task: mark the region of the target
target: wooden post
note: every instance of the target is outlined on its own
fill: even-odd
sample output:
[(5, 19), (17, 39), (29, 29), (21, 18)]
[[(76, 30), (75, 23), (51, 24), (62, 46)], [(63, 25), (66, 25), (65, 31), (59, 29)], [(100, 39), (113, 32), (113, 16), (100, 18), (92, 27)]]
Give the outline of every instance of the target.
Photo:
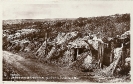
[(49, 54), (47, 52), (47, 31), (46, 29), (45, 38), (46, 45), (45, 48), (46, 46), (45, 51), (45, 55)]
[(78, 56), (78, 51), (79, 53), (78, 48), (76, 43), (76, 49), (77, 53), (76, 51), (76, 58), (75, 56), (76, 60)]
[(76, 59), (78, 57), (79, 49), (77, 47), (77, 56)]

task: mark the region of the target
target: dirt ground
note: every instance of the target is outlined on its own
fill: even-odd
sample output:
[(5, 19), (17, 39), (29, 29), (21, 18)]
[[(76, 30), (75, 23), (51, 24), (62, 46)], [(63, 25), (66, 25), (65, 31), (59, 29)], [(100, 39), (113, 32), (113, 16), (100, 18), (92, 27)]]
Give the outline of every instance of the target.
[(130, 82), (130, 76), (114, 77), (104, 77), (97, 74), (95, 73), (99, 73), (97, 71), (89, 72), (82, 72), (78, 70), (73, 70), (67, 67), (60, 67), (54, 64), (50, 64), (46, 63), (45, 64), (40, 62), (35, 59), (27, 58), (25, 58), (19, 55), (15, 54), (12, 53), (7, 51), (3, 51), (3, 61), (4, 59), (3, 66), (3, 81), (46, 81), (63, 82), (102, 82), (110, 83), (117, 82)]

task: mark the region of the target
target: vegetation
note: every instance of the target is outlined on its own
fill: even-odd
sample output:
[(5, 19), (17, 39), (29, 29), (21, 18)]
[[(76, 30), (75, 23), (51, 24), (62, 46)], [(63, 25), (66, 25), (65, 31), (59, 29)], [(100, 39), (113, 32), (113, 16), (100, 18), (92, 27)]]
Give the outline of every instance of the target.
[(56, 35), (57, 35), (58, 32), (63, 32), (74, 31), (78, 31), (82, 33), (83, 34), (92, 32), (90, 33), (96, 33), (101, 32), (103, 35), (112, 36), (110, 37), (115, 36), (118, 34), (121, 34), (130, 29), (130, 14), (120, 14), (122, 15), (117, 14), (116, 15), (106, 16), (97, 17), (87, 18), (80, 18), (82, 17), (75, 19), (63, 19), (47, 20), (34, 20), (26, 19), (28, 20), (23, 20), (16, 24), (9, 24), (8, 20), (3, 21), (3, 29), (6, 30), (4, 29), (9, 29), (13, 31), (15, 32), (11, 32), (12, 33), (16, 32), (14, 31), (17, 30), (25, 28), (33, 28), (41, 30), (39, 33), (39, 34), (41, 33), (40, 37), (45, 33), (43, 32), (48, 32), (49, 34), (49, 36)]
[[(84, 58), (88, 56), (88, 53), (83, 52), (83, 53), (79, 55), (84, 55), (80, 58), (76, 58), (78, 59), (74, 62), (72, 61), (74, 60), (72, 57), (76, 51), (74, 49), (70, 50), (68, 48), (68, 44), (78, 38), (82, 38), (82, 39), (86, 36), (90, 34), (92, 35), (95, 34), (99, 34), (101, 38), (112, 37), (123, 34), (125, 32), (130, 30), (130, 14), (118, 14), (114, 15), (107, 16), (93, 17), (86, 18), (82, 17), (78, 18), (60, 19), (32, 19), (12, 20), (3, 20), (3, 50), (9, 51), (20, 55), (26, 59), (29, 58), (33, 58), (31, 59), (36, 60), (36, 58), (41, 59), (39, 62), (42, 61), (44, 62), (44, 60), (48, 63), (53, 63), (58, 65), (59, 66), (69, 66), (71, 69), (71, 66), (80, 67), (84, 70), (82, 66), (78, 66), (80, 65), (84, 62)], [(3, 65), (4, 67), (3, 71), (8, 72), (6, 68), (8, 68), (8, 66), (5, 61), (3, 61)], [(73, 32), (77, 33), (76, 34), (76, 35), (72, 33)], [(46, 57), (48, 59), (42, 59)], [(40, 51), (39, 52), (39, 53), (36, 52)]]

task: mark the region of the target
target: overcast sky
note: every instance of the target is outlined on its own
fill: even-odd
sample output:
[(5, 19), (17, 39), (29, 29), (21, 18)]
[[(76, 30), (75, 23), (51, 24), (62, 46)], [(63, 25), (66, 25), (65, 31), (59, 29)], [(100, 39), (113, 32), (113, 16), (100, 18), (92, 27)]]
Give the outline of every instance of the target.
[(104, 16), (118, 14), (131, 13), (133, 6), (131, 8), (131, 4), (130, 2), (118, 1), (114, 2), (110, 1), (93, 1), (89, 2), (84, 2), (70, 3), (72, 2), (64, 3), (56, 3), (40, 4), (3, 4), (3, 14), (2, 12), (3, 19), (37, 19), (54, 18), (70, 18), (87, 17), (100, 16)]

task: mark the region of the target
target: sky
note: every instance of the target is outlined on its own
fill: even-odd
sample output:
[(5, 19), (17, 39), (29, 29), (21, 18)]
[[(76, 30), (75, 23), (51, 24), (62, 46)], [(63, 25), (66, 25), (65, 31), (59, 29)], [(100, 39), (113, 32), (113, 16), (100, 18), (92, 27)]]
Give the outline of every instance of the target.
[(54, 2), (48, 3), (28, 4), (20, 4), (22, 3), (17, 4), (5, 3), (2, 5), (2, 19), (6, 20), (9, 19), (37, 19), (54, 18), (70, 18), (87, 17), (105, 16), (117, 14), (120, 14), (131, 13), (131, 9), (133, 8), (130, 2), (120, 1), (86, 1), (80, 2), (82, 1), (73, 2), (69, 1), (71, 2)]

